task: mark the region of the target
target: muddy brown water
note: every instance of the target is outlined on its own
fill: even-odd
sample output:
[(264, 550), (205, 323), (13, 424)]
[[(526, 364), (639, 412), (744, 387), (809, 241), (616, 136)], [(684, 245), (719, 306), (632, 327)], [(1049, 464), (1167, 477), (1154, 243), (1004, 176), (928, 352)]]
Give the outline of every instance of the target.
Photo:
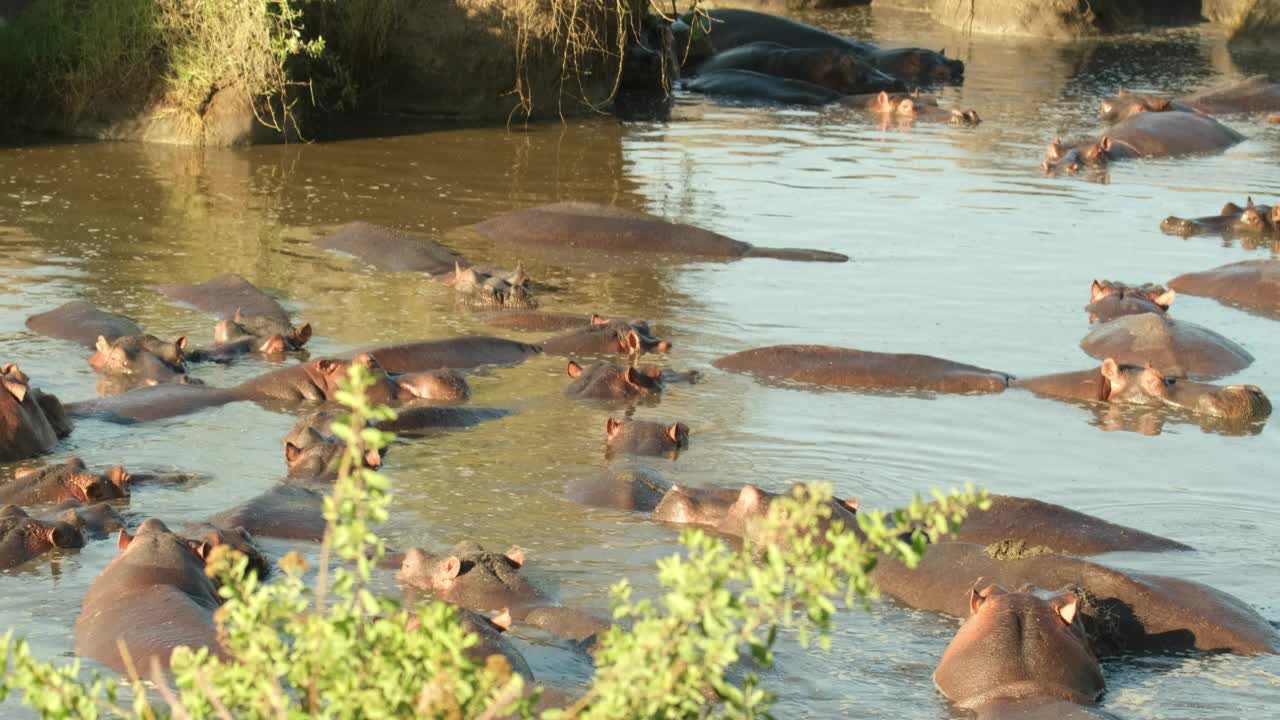
[[(518, 255), (459, 229), (510, 208), (570, 199), (604, 202), (687, 220), (758, 245), (815, 247), (848, 253), (849, 265), (801, 264), (756, 260), (587, 272), (529, 262), (531, 272), (563, 287), (547, 309), (646, 317), (676, 346), (666, 364), (705, 371), (703, 384), (673, 387), (659, 405), (639, 408), (636, 417), (684, 421), (692, 430), (691, 448), (676, 461), (654, 463), (680, 483), (786, 486), (795, 479), (823, 479), (869, 506), (889, 507), (916, 492), (970, 481), (995, 491), (1041, 497), (1193, 544), (1195, 554), (1111, 557), (1123, 566), (1216, 584), (1280, 620), (1280, 522), (1273, 510), (1277, 422), (1228, 435), (1173, 416), (1099, 412), (1014, 392), (984, 397), (895, 397), (769, 387), (710, 367), (712, 358), (753, 346), (801, 341), (932, 354), (1024, 375), (1081, 369), (1093, 363), (1076, 345), (1088, 328), (1084, 307), (1093, 277), (1145, 282), (1274, 252), (1274, 248), (1164, 236), (1157, 227), (1164, 216), (1210, 214), (1228, 200), (1280, 198), (1280, 127), (1249, 118), (1228, 121), (1250, 139), (1220, 156), (1117, 164), (1105, 184), (1040, 176), (1037, 167), (1049, 138), (1094, 130), (1098, 99), (1118, 87), (1181, 91), (1280, 67), (1280, 55), (1228, 51), (1211, 32), (1175, 31), (1067, 47), (970, 39), (921, 26), (914, 16), (873, 17), (861, 11), (806, 17), (859, 37), (945, 48), (968, 63), (966, 84), (943, 92), (944, 103), (976, 108), (986, 121), (974, 131), (932, 126), (882, 128), (846, 110), (750, 109), (679, 96), (672, 123), (620, 123), (606, 118), (518, 130), (444, 130), (379, 139), (208, 152), (124, 144), (63, 144), (0, 150), (0, 348), (41, 386), (68, 401), (91, 396), (95, 379), (79, 347), (26, 333), (24, 318), (76, 298), (133, 316), (152, 333), (210, 338), (213, 318), (166, 302), (146, 286), (235, 271), (275, 293), (317, 329), (312, 352), (336, 351), (380, 341), (489, 332), (439, 284), (412, 275), (380, 275), (307, 242), (333, 225), (361, 218), (436, 238), (478, 259), (511, 264)], [(527, 548), (530, 572), (563, 602), (604, 610), (610, 585), (623, 577), (652, 591), (653, 561), (676, 550), (676, 531), (630, 514), (581, 508), (561, 496), (565, 480), (603, 468), (606, 408), (563, 400), (564, 360), (549, 357), (473, 375), (474, 403), (515, 409), (516, 415), (477, 428), (395, 446), (387, 458), (397, 497), (387, 534), (391, 545), (443, 548), (463, 539)], [(787, 641), (766, 681), (780, 694), (779, 717), (958, 717), (931, 685), (931, 674), (956, 621), (881, 603), (842, 614), (830, 654)], [(130, 507), (134, 519), (198, 520), (253, 496), (285, 476), (280, 443), (293, 418), (245, 403), (133, 428), (83, 420), (53, 457), (77, 453), (96, 466), (177, 468), (206, 474), (206, 481), (179, 489), (139, 488)], [(1109, 660), (1104, 708), (1123, 718), (1267, 717), (1280, 707), (1280, 657), (1191, 657)], [(70, 631), (85, 589), (115, 553), (114, 542), (94, 542), (82, 551), (0, 575), (0, 627), (19, 629), (45, 658), (71, 655)], [(1280, 324), (1185, 295), (1172, 312), (1237, 340), (1259, 360), (1230, 381), (1253, 383), (1280, 397)], [(589, 664), (544, 636), (522, 631), (519, 641), (540, 679), (568, 687), (588, 681)], [(265, 370), (262, 363), (196, 369), (208, 383), (227, 386)]]

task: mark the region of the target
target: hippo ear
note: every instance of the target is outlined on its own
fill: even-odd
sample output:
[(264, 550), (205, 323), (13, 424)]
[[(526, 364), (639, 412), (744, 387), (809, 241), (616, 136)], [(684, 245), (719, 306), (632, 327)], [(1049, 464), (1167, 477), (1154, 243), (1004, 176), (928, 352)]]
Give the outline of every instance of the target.
[(99, 335), (96, 341), (95, 348), (98, 352), (105, 354), (109, 353), (111, 349), (111, 346), (107, 339), (103, 335)]
[(836, 499), (836, 502), (842, 505), (852, 513), (857, 514), (860, 506), (860, 501), (856, 498), (846, 498), (844, 499)]
[(119, 534), (117, 543), (118, 549), (123, 550), (127, 548), (133, 540), (133, 536), (129, 534), (126, 530), (122, 529)]
[(593, 313), (590, 318), (590, 324), (594, 326), (595, 325), (605, 325), (609, 323), (608, 319), (600, 315)]
[(459, 261), (455, 260), (454, 280), (456, 281), (461, 279), (464, 271)]
[(887, 92), (882, 90), (878, 95), (876, 101), (877, 107), (882, 110), (889, 108), (891, 106), (891, 102)]
[(366, 466), (373, 469), (381, 468), (382, 460), (380, 453), (377, 449), (371, 448), (366, 451), (364, 459)]
[(27, 395), (28, 389), (25, 384), (14, 380), (5, 379), (2, 381), (6, 390), (20, 403), (24, 402)]
[[(910, 115), (915, 113), (915, 101), (909, 98), (905, 98), (897, 104), (895, 109), (897, 113), (904, 115)], [(952, 110), (953, 114), (960, 112), (957, 110)]]
[(617, 434), (623, 424), (612, 417), (609, 417), (606, 424), (606, 429), (607, 437), (611, 439)]
[(523, 566), (525, 559), (524, 549), (518, 546), (513, 546), (506, 551), (505, 555), (514, 567), (518, 568)]
[(461, 568), (461, 563), (458, 557), (450, 555), (441, 563), (439, 574), (446, 579), (453, 579), (457, 577)]
[(353, 362), (361, 365), (370, 370), (374, 370), (380, 368), (375, 358), (370, 353), (362, 352), (353, 358)]
[(492, 624), (501, 631), (506, 631), (511, 627), (513, 620), (508, 608), (503, 608), (500, 612), (489, 618)]
[(1252, 197), (1253, 196), (1247, 196), (1247, 202), (1246, 209), (1254, 207), (1254, 201)]
[(987, 585), (980, 588), (985, 578), (979, 578), (969, 593), (970, 609), (971, 615), (976, 614), (982, 605), (989, 598), (996, 595), (1004, 594), (1005, 590), (1000, 585)]
[(277, 334), (271, 336), (262, 342), (257, 349), (262, 354), (269, 355), (283, 354), (286, 350), (286, 344), (283, 337)]
[(632, 364), (628, 366), (625, 372), (625, 379), (628, 384), (635, 387), (640, 388), (646, 387), (646, 381), (650, 377), (643, 373)]
[(568, 362), (566, 369), (566, 374), (572, 378), (577, 378), (582, 374), (583, 368), (577, 363), (572, 360)]
[(1055, 140), (1046, 147), (1046, 158), (1050, 161), (1058, 161), (1061, 157), (1061, 149), (1062, 147), (1060, 138), (1055, 138)]
[(514, 287), (521, 287), (527, 284), (529, 279), (522, 262), (518, 260), (516, 268), (509, 281), (510, 284)]
[(106, 474), (107, 479), (118, 488), (123, 491), (127, 490), (132, 476), (121, 466), (117, 465), (109, 469)]
[(1094, 279), (1090, 288), (1091, 302), (1097, 302), (1106, 296), (1105, 290), (1101, 284), (1095, 279)]
[(1110, 135), (1103, 135), (1097, 146), (1103, 151), (1101, 152), (1108, 153), (1112, 150), (1112, 140)]
[(311, 338), (313, 330), (310, 323), (304, 323), (304, 324), (293, 329), (293, 340), (300, 346), (306, 343)]
[(762, 491), (757, 487), (751, 484), (745, 484), (741, 490), (737, 500), (734, 504), (740, 514), (747, 516), (753, 516), (763, 514), (763, 509), (766, 503), (766, 497)]
[(243, 320), (242, 308), (238, 306), (233, 314), (232, 320), (237, 323), (241, 323)]
[(1171, 104), (1169, 100), (1161, 98), (1162, 99), (1152, 99), (1150, 102), (1150, 106), (1153, 111), (1166, 111), (1171, 108)]
[(68, 526), (64, 524), (55, 524), (47, 527), (47, 533), (48, 542), (53, 546), (59, 548), (75, 548), (82, 547), (84, 543), (83, 537), (77, 529)]
[(285, 442), (285, 455), (287, 463), (291, 464), (297, 461), (302, 453), (302, 449), (290, 442)]
[(329, 375), (341, 370), (342, 366), (342, 362), (332, 359), (322, 359), (318, 361), (316, 366), (319, 371), (324, 374)]
[(180, 357), (187, 347), (188, 343), (186, 336), (180, 336), (174, 341), (174, 346), (179, 356)]
[(1119, 379), (1120, 375), (1120, 369), (1118, 364), (1114, 358), (1107, 357), (1103, 362), (1101, 366), (1101, 372), (1104, 378), (1113, 382)]
[(675, 444), (683, 447), (687, 442), (689, 430), (687, 426), (682, 423), (678, 422), (667, 428), (666, 433), (667, 437)]
[(1078, 599), (1073, 595), (1071, 599), (1062, 604), (1057, 606), (1056, 610), (1060, 618), (1068, 625), (1072, 625), (1077, 616), (1078, 608)]
[(1172, 290), (1166, 290), (1165, 292), (1151, 298), (1152, 302), (1161, 307), (1167, 310), (1174, 302), (1176, 298), (1176, 291)]
[(634, 330), (629, 330), (624, 339), (624, 349), (633, 354), (638, 354), (641, 349), (641, 341), (637, 332)]

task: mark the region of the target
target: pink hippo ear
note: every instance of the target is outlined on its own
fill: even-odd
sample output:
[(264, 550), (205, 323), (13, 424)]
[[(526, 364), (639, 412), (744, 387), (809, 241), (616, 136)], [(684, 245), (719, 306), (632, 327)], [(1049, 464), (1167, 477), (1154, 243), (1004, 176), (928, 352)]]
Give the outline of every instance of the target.
[(130, 535), (127, 531), (122, 529), (118, 537), (117, 545), (119, 550), (126, 550), (132, 541), (134, 536)]
[(1101, 373), (1103, 377), (1112, 382), (1119, 380), (1121, 375), (1119, 366), (1115, 359), (1109, 357), (1103, 360), (1101, 367)]
[(284, 353), (286, 350), (286, 345), (284, 340), (279, 334), (271, 336), (262, 342), (258, 348), (258, 352), (268, 355), (275, 355)]
[(525, 556), (524, 549), (518, 546), (513, 546), (506, 551), (505, 555), (514, 567), (518, 568), (522, 567), (525, 561)]
[(757, 487), (751, 484), (745, 484), (733, 506), (737, 509), (735, 514), (745, 517), (752, 517), (764, 514), (767, 501), (765, 494)]
[(242, 323), (243, 319), (242, 308), (238, 306), (233, 314), (232, 320), (237, 323)]
[(590, 318), (590, 324), (594, 326), (595, 325), (604, 325), (609, 323), (608, 319), (600, 315), (593, 313)]
[(332, 359), (322, 359), (318, 361), (316, 366), (319, 371), (324, 374), (329, 375), (342, 371), (343, 367), (343, 363), (340, 361)]
[(655, 378), (637, 369), (634, 365), (630, 365), (625, 372), (625, 379), (628, 384), (638, 389), (644, 390), (650, 388), (646, 382)]
[(860, 501), (856, 498), (846, 498), (844, 499), (836, 499), (836, 502), (842, 505), (852, 513), (857, 514), (860, 506)]
[(1161, 307), (1167, 310), (1174, 302), (1176, 298), (1176, 292), (1173, 290), (1166, 290), (1165, 292), (1151, 298), (1152, 302)]
[(1077, 616), (1078, 610), (1078, 599), (1073, 595), (1071, 599), (1059, 605), (1055, 608), (1059, 616), (1068, 626), (1072, 625)]
[(568, 363), (566, 367), (566, 374), (572, 378), (577, 378), (582, 374), (583, 368), (577, 363), (571, 360)]
[(441, 563), (439, 570), (439, 576), (445, 580), (450, 580), (454, 579), (459, 575), (461, 567), (461, 563), (458, 557), (450, 555)]
[(285, 445), (285, 455), (287, 463), (291, 464), (297, 461), (302, 454), (302, 449), (292, 443), (286, 442)]
[(1090, 290), (1091, 298), (1091, 302), (1096, 302), (1107, 296), (1106, 289), (1095, 279), (1092, 283)]
[(689, 428), (683, 423), (678, 422), (667, 428), (666, 433), (669, 440), (678, 446), (683, 447), (687, 445), (688, 440)]
[(293, 329), (293, 337), (296, 343), (300, 346), (308, 342), (312, 335), (312, 327), (310, 323), (304, 323), (304, 324)]
[(188, 343), (186, 336), (179, 336), (173, 343), (179, 357), (181, 357), (182, 353), (186, 350)]
[(629, 330), (624, 339), (622, 348), (631, 354), (639, 354), (641, 350), (641, 341), (638, 333), (634, 330)]
[(1102, 152), (1106, 153), (1110, 153), (1112, 146), (1112, 138), (1108, 135), (1104, 135), (1099, 142), (1098, 145)]
[(620, 421), (616, 420), (612, 417), (609, 417), (606, 423), (606, 433), (608, 438), (611, 439), (618, 433), (622, 425)]
[(508, 608), (503, 608), (500, 612), (492, 616), (489, 620), (495, 627), (501, 631), (506, 631), (511, 627), (513, 620)]
[(20, 403), (24, 402), (28, 392), (27, 384), (5, 377), (2, 382), (6, 390)]
[(976, 614), (984, 603), (991, 597), (1005, 593), (1004, 588), (998, 585), (989, 585), (979, 588), (985, 579), (979, 578), (969, 593), (970, 613), (972, 615)]
[(382, 460), (380, 453), (377, 449), (370, 448), (365, 452), (364, 461), (366, 466), (373, 469), (381, 468)]
[(1046, 158), (1050, 161), (1058, 161), (1061, 157), (1061, 150), (1062, 146), (1060, 138), (1056, 138), (1046, 147)]
[(126, 491), (131, 480), (131, 476), (125, 470), (122, 466), (117, 465), (109, 469), (106, 474), (108, 480), (114, 485), (122, 491)]
[(886, 91), (882, 91), (876, 96), (875, 109), (881, 112), (888, 112), (892, 110), (893, 106), (891, 99)]

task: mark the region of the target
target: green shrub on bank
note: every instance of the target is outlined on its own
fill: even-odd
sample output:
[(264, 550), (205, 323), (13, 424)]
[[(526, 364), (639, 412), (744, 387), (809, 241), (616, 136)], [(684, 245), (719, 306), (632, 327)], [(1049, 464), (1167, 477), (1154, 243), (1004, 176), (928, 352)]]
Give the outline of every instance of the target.
[[(173, 656), (174, 687), (157, 671), (140, 668), (164, 703), (156, 706), (139, 676), (132, 678), (128, 703), (116, 682), (95, 677), (86, 685), (79, 678), (79, 662), (61, 668), (33, 659), (26, 644), (8, 635), (3, 639), (4, 674), (0, 679), (0, 700), (15, 691), (44, 717), (225, 718), (415, 717), (462, 718), (530, 717), (536, 696), (498, 655), (477, 663), (463, 652), (477, 640), (466, 633), (450, 607), (437, 602), (409, 612), (392, 599), (375, 597), (367, 588), (371, 573), (385, 550), (373, 527), (385, 520), (390, 499), (386, 477), (361, 465), (366, 448), (382, 448), (392, 437), (365, 424), (394, 416), (390, 409), (369, 407), (363, 392), (373, 381), (366, 369), (354, 363), (339, 400), (351, 410), (333, 428), (347, 443), (333, 495), (324, 504), (329, 526), (322, 545), (314, 590), (303, 581), (307, 563), (292, 553), (280, 562), (285, 578), (265, 585), (246, 573), (247, 558), (221, 547), (209, 565), (222, 578), (225, 603), (216, 614), (223, 646), (235, 660), (226, 663), (202, 651), (177, 650)], [(824, 643), (840, 598), (846, 605), (875, 593), (867, 575), (881, 554), (914, 566), (930, 541), (955, 529), (969, 508), (985, 503), (985, 494), (970, 489), (895, 512), (891, 530), (883, 513), (858, 514), (865, 541), (836, 524), (824, 538), (817, 534), (819, 518), (830, 513), (830, 487), (816, 485), (773, 503), (759, 536), (773, 539), (769, 546), (733, 549), (699, 531), (685, 531), (681, 540), (688, 552), (659, 562), (660, 596), (638, 601), (625, 581), (614, 588), (615, 618), (631, 628), (613, 627), (601, 640), (593, 685), (571, 708), (546, 712), (542, 717), (619, 718), (767, 717), (773, 696), (750, 671), (736, 681), (728, 676), (746, 648), (758, 664), (768, 666), (779, 627), (794, 628), (805, 643), (815, 630)], [(408, 630), (411, 613), (421, 626)], [(918, 528), (904, 538), (901, 527)]]

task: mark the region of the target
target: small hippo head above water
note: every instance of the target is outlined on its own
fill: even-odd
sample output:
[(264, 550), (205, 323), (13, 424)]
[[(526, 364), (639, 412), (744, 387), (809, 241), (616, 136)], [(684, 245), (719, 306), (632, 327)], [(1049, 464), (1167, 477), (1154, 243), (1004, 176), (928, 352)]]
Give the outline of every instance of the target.
[(455, 263), (455, 272), (446, 278), (445, 282), (456, 290), (467, 304), (488, 309), (532, 309), (537, 307), (538, 303), (532, 292), (532, 284), (522, 264), (518, 263), (515, 271), (507, 276), (474, 267), (463, 269), (460, 263)]
[(1041, 166), (1042, 171), (1048, 174), (1064, 173), (1074, 175), (1086, 169), (1097, 170), (1105, 169), (1109, 165), (1111, 153), (1116, 149), (1109, 135), (1105, 135), (1100, 139), (1088, 138), (1071, 143), (1064, 143), (1059, 137), (1047, 146), (1044, 160)]
[(611, 456), (617, 453), (654, 456), (665, 456), (674, 459), (679, 451), (688, 447), (689, 439), (689, 429), (685, 424), (677, 422), (668, 426), (649, 421), (627, 420), (620, 421), (610, 417), (606, 424), (607, 447), (606, 454)]
[(215, 323), (214, 342), (221, 345), (247, 340), (251, 340), (256, 351), (268, 355), (300, 350), (310, 339), (313, 331), (309, 322), (298, 326), (292, 326), (287, 322), (275, 317), (245, 315), (239, 307), (232, 316)]
[[(742, 538), (748, 537), (758, 544), (770, 544), (773, 539), (759, 533), (752, 523), (767, 516), (773, 500), (781, 496), (762, 489), (752, 484), (746, 484), (739, 488), (697, 488), (671, 486), (653, 512), (654, 519), (669, 523), (702, 525), (725, 535)], [(830, 512), (819, 520), (818, 530), (824, 534), (835, 520), (841, 522), (845, 528), (857, 528), (858, 500), (833, 498), (829, 505)], [(788, 493), (794, 495), (804, 484), (796, 483)]]
[(606, 362), (595, 363), (585, 369), (573, 360), (567, 364), (566, 374), (575, 380), (564, 389), (568, 397), (603, 399), (619, 399), (660, 394), (663, 390), (663, 374), (660, 368), (653, 366), (641, 367), (631, 363), (625, 366)]
[(981, 578), (970, 594), (970, 615), (945, 651), (933, 676), (936, 686), (948, 698), (963, 708), (978, 709), (997, 703), (1006, 703), (1037, 698), (1046, 698), (1078, 704), (1093, 704), (1103, 692), (1105, 685), (1098, 661), (1091, 649), (1079, 612), (1079, 601), (1074, 592), (1063, 592), (1044, 600), (1028, 588), (1018, 592), (1008, 592), (998, 585), (982, 586)]
[(1149, 283), (1141, 285), (1132, 285), (1106, 280), (1100, 281), (1094, 280), (1090, 288), (1091, 300), (1086, 309), (1090, 314), (1092, 322), (1106, 322), (1120, 316), (1153, 312), (1161, 315), (1165, 314), (1176, 298), (1176, 293), (1161, 286)]
[(69, 499), (75, 499), (85, 503), (90, 503), (128, 497), (132, 476), (120, 466), (115, 466), (102, 473), (89, 472), (84, 462), (79, 457), (72, 457), (61, 463), (34, 468), (26, 468), (15, 471), (13, 481), (0, 488), (4, 501), (22, 505), (62, 502)]
[(1271, 206), (1255, 205), (1252, 197), (1247, 197), (1246, 206), (1242, 207), (1232, 202), (1227, 202), (1218, 215), (1195, 218), (1167, 217), (1161, 224), (1161, 229), (1166, 233), (1188, 237), (1201, 234), (1216, 233), (1246, 235), (1256, 235), (1276, 232), (1280, 227), (1280, 203)]
[(893, 48), (874, 51), (871, 56), (878, 69), (899, 80), (911, 84), (926, 84), (959, 83), (963, 81), (965, 66), (962, 60), (946, 58), (945, 48), (935, 51), (923, 48)]
[(200, 560), (207, 564), (216, 547), (223, 546), (240, 553), (248, 558), (248, 570), (256, 574), (259, 580), (267, 580), (271, 570), (271, 563), (264, 552), (258, 545), (251, 534), (243, 527), (223, 528), (207, 524), (201, 524), (185, 529), (183, 538)]
[[(338, 462), (345, 450), (345, 444), (332, 434), (330, 427), (338, 413), (332, 410), (320, 410), (299, 420), (284, 439), (284, 451), (289, 478), (323, 482), (331, 482), (336, 479)], [(383, 460), (382, 453), (370, 447), (364, 454), (364, 467), (372, 469), (380, 468)]]
[(1121, 122), (1141, 112), (1162, 112), (1170, 110), (1179, 109), (1179, 105), (1167, 99), (1148, 94), (1127, 92), (1122, 88), (1117, 96), (1104, 98), (1099, 108), (1099, 117), (1103, 122), (1112, 124)]
[(530, 606), (545, 603), (545, 597), (518, 572), (524, 563), (524, 550), (515, 546), (503, 553), (490, 552), (474, 542), (463, 542), (453, 547), (447, 555), (435, 556), (417, 548), (411, 548), (406, 554), (397, 577), (403, 583), (432, 592), (441, 599), (469, 609), (490, 610), (510, 609), (515, 617), (521, 618)]
[(438, 402), (464, 402), (470, 398), (469, 386), (464, 376), (455, 370), (445, 368), (418, 373), (398, 374), (389, 375), (400, 388), (400, 399), (409, 400), (417, 399)]
[(126, 379), (132, 385), (152, 385), (168, 382), (182, 382), (188, 380), (184, 352), (187, 346), (186, 337), (180, 337), (172, 342), (163, 341), (151, 335), (123, 336), (109, 342), (103, 335), (98, 337), (95, 352), (88, 358), (88, 362), (99, 374)]
[(1258, 387), (1251, 385), (1220, 386), (1171, 377), (1152, 367), (1121, 365), (1108, 357), (1103, 363), (1100, 370), (1103, 380), (1102, 399), (1109, 403), (1118, 404), (1167, 406), (1196, 414), (1232, 420), (1254, 421), (1270, 416), (1271, 406), (1269, 400)]

